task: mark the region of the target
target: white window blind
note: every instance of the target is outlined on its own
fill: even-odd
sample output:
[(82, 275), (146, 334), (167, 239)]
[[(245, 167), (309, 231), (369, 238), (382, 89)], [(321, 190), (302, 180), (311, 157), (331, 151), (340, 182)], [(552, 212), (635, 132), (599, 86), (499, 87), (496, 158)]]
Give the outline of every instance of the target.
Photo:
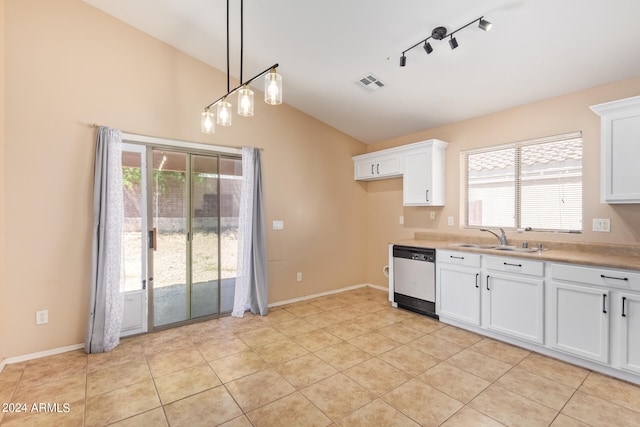
[(466, 225), (472, 227), (529, 228), (539, 230), (578, 232), (582, 230), (582, 137), (580, 132), (560, 135), (464, 152)]

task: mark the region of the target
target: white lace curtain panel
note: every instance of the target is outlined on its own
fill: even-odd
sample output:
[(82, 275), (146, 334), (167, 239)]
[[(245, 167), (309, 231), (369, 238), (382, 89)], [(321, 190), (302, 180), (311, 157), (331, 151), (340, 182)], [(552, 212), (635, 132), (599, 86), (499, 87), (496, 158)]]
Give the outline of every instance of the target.
[(238, 259), (236, 284), (232, 316), (243, 317), (246, 310), (250, 310), (255, 314), (267, 315), (268, 309), (268, 285), (263, 201), (261, 171), (261, 154), (259, 149), (252, 147), (242, 147), (242, 168), (243, 178), (240, 203), (238, 249)]
[(120, 130), (100, 126), (97, 133), (94, 172), (94, 209), (91, 280), (91, 294), (88, 324), (85, 342), (85, 353), (97, 353), (110, 351), (118, 345), (123, 313), (123, 297), (120, 291), (121, 255), (123, 218), (122, 165), (122, 136)]

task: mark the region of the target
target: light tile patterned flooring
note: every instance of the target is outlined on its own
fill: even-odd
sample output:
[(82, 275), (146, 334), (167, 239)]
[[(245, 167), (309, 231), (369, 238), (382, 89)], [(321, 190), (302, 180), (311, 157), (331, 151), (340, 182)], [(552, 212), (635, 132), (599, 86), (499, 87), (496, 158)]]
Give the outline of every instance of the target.
[(275, 308), (265, 317), (247, 315), (244, 319), (224, 318), (123, 340), (120, 346), (110, 353), (89, 356), (77, 351), (6, 366), (0, 377), (0, 402), (26, 403), (30, 412), (32, 403), (69, 403), (68, 412), (43, 413), (0, 413), (1, 427), (20, 425), (51, 426), (280, 426), (548, 426), (640, 426), (640, 387), (483, 337), (406, 311), (391, 308), (385, 292), (371, 288), (360, 289)]

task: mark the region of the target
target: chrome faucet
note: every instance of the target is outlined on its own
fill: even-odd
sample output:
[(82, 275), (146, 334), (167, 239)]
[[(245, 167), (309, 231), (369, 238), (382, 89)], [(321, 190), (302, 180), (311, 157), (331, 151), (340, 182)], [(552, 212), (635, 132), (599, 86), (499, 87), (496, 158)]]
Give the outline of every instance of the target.
[(499, 236), (494, 232), (488, 229), (482, 228), (479, 230), (482, 231), (488, 232), (494, 235), (500, 242), (501, 246), (507, 246), (507, 237), (503, 228), (499, 228), (500, 232), (501, 230), (501, 235)]

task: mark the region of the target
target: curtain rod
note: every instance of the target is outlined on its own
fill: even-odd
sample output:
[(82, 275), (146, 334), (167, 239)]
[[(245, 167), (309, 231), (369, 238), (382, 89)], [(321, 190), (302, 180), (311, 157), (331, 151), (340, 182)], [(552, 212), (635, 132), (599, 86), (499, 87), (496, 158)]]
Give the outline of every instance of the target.
[[(166, 142), (165, 145), (174, 143), (191, 144), (215, 148), (216, 147), (241, 152), (242, 147), (233, 146), (216, 144), (217, 145), (212, 145), (200, 142), (180, 140), (168, 138), (137, 134), (132, 132), (121, 130), (122, 134), (128, 138), (133, 139), (138, 142), (153, 144), (162, 144), (162, 140)], [(89, 125), (91, 128), (110, 127), (98, 124), (94, 122)], [(263, 151), (264, 151), (264, 148), (260, 147), (253, 147)]]

